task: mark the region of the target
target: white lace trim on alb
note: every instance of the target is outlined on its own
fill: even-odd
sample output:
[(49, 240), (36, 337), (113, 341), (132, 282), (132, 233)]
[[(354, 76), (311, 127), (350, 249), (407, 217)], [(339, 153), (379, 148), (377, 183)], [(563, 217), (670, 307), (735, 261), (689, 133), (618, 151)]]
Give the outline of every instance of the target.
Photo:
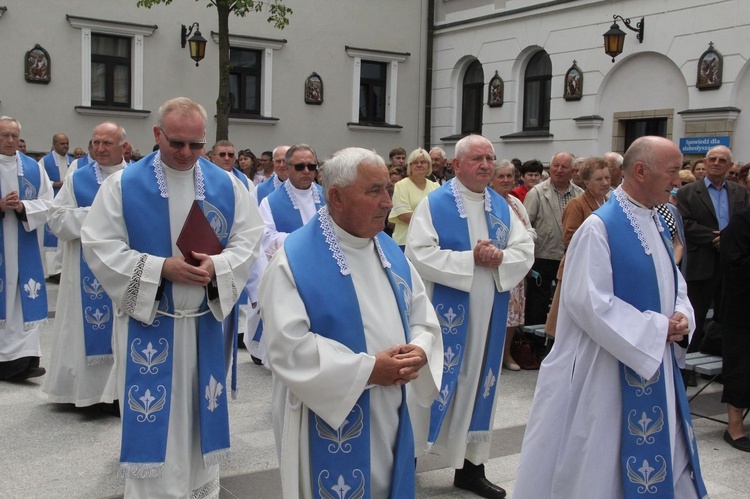
[[(652, 251), (645, 238), (642, 229), (633, 212), (631, 202), (626, 194), (620, 186), (613, 192), (616, 199), (626, 215), (644, 250), (646, 255), (651, 255)], [(663, 232), (664, 228), (655, 209), (651, 209), (651, 216), (659, 232)]]
[[(294, 189), (289, 180), (283, 183), (283, 184), (288, 195), (293, 205), (294, 209), (299, 211), (300, 207)], [(321, 204), (320, 196), (317, 188), (315, 184), (311, 184), (310, 189), (312, 189), (312, 193), (313, 201), (316, 206)]]
[(102, 173), (101, 172), (101, 168), (97, 162), (94, 163), (94, 168), (96, 180), (98, 185), (101, 185), (103, 181)]
[[(468, 217), (467, 216), (465, 208), (458, 184), (458, 183), (455, 179), (451, 179), (451, 191), (453, 195), (460, 218), (464, 219)], [(484, 207), (486, 212), (492, 212), (492, 207), (491, 198), (489, 194), (489, 187), (486, 187), (484, 194)]]
[(282, 181), (281, 181), (276, 173), (274, 173), (272, 179), (273, 177), (274, 190), (279, 188), (278, 187), (281, 185)]
[[(169, 198), (168, 189), (164, 173), (164, 169), (159, 151), (158, 150), (153, 162), (156, 178), (159, 188), (161, 198)], [(194, 165), (195, 200), (205, 200), (205, 191), (204, 178), (198, 160)]]
[[(341, 248), (339, 239), (332, 225), (332, 221), (327, 206), (323, 206), (318, 211), (320, 225), (332, 256), (336, 261), (342, 275), (346, 276), (352, 274), (347, 263), (346, 258)], [(378, 253), (381, 263), (384, 268), (390, 268), (391, 264), (386, 257), (376, 237), (372, 238)]]
[(16, 158), (17, 168), (17, 176), (19, 177), (23, 177), (24, 173), (22, 161), (20, 157), (20, 154), (15, 154)]

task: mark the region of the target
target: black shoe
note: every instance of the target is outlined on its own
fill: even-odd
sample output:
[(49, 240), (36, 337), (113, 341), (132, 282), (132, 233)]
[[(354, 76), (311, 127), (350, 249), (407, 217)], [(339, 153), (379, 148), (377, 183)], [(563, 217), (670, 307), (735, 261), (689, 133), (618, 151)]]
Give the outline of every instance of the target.
[(482, 497), (490, 499), (502, 499), (506, 497), (506, 491), (502, 488), (492, 483), (486, 478), (484, 470), (484, 465), (475, 465), (467, 460), (464, 460), (464, 468), (455, 470), (454, 482), (455, 487), (470, 491)]
[(50, 282), (58, 284), (60, 283), (60, 278), (61, 274), (59, 273), (51, 275), (50, 276), (46, 278), (47, 282)]
[(116, 399), (113, 403), (103, 403), (99, 404), (99, 408), (101, 412), (106, 414), (120, 418), (121, 416), (119, 403)]
[(684, 369), (681, 372), (685, 386), (686, 387), (696, 387), (697, 385), (696, 372)]
[(256, 357), (251, 355), (251, 358), (254, 363), (255, 364), (260, 366), (264, 365), (263, 364), (262, 360)]
[(10, 381), (20, 381), (32, 378), (39, 377), (46, 374), (46, 369), (42, 367), (31, 367), (7, 379)]
[(724, 440), (735, 449), (745, 452), (750, 452), (750, 440), (748, 437), (744, 436), (737, 439), (732, 439), (732, 438), (728, 431), (725, 431), (723, 437)]

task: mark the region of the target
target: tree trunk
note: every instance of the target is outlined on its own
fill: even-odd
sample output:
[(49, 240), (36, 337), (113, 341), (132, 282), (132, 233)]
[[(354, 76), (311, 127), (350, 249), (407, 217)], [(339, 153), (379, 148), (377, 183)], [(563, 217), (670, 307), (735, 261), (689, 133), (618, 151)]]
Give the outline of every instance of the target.
[(230, 65), (230, 58), (229, 31), (228, 26), (230, 11), (230, 0), (216, 0), (216, 7), (218, 14), (219, 42), (219, 89), (216, 104), (217, 116), (216, 141), (229, 139), (228, 125), (229, 123), (230, 101), (229, 97), (230, 93), (229, 83)]

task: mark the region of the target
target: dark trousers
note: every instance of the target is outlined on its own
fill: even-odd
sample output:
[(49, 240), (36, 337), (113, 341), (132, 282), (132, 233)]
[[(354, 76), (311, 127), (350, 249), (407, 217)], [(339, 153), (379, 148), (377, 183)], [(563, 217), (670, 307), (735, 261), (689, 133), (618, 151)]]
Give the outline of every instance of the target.
[(713, 316), (714, 320), (720, 321), (719, 313), (721, 309), (721, 299), (722, 285), (721, 272), (716, 272), (710, 279), (687, 282), (688, 296), (695, 313), (696, 328), (689, 345), (687, 353), (699, 351), (704, 335), (704, 326), (707, 313), (713, 302)]
[(16, 359), (10, 361), (0, 362), (0, 380), (8, 380), (30, 369), (39, 367), (40, 359), (39, 357), (24, 357)]
[(547, 318), (554, 292), (553, 284), (557, 281), (556, 277), (560, 262), (559, 260), (540, 259), (536, 259), (532, 269), (540, 274), (537, 278), (527, 275), (526, 290), (525, 321), (526, 325), (534, 325), (546, 323)]

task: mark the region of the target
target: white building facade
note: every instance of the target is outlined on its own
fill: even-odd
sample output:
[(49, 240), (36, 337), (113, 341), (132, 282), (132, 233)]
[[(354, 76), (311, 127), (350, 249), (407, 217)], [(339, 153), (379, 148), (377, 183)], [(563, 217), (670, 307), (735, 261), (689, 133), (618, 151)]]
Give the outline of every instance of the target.
[[(430, 142), (451, 151), (457, 139), (469, 132), (480, 132), (494, 142), (499, 158), (539, 159), (546, 163), (559, 150), (567, 150), (578, 156), (601, 155), (610, 150), (622, 152), (633, 139), (644, 134), (657, 134), (681, 142), (687, 159), (700, 157), (707, 144), (728, 142), (737, 160), (750, 161), (750, 110), (742, 112), (750, 96), (750, 2), (739, 0), (437, 0), (434, 25), (433, 84)], [(603, 34), (611, 28), (614, 14), (630, 19), (632, 28), (644, 18), (643, 42), (619, 20), (619, 28), (627, 33), (622, 54), (613, 62), (604, 52)], [(496, 73), (503, 83), (502, 105), (489, 106), (489, 84)], [(569, 82), (566, 78), (574, 64), (582, 77)], [(699, 65), (704, 66), (699, 86)], [(573, 92), (566, 98), (566, 83)], [(706, 53), (711, 45), (716, 54)]]
[[(267, 11), (229, 19), (234, 105), (228, 133), (237, 150), (249, 148), (257, 155), (280, 144), (309, 143), (322, 159), (346, 145), (373, 148), (387, 158), (390, 149), (399, 145), (409, 150), (421, 143), (424, 133), (424, 69), (428, 0), (373, 0), (353, 2), (349, 0), (284, 0), (293, 10), (288, 28), (279, 31), (266, 21)], [(72, 148), (85, 147), (96, 124), (112, 119), (125, 126), (130, 141), (143, 155), (151, 151), (154, 141), (152, 130), (159, 105), (171, 97), (187, 96), (203, 104), (209, 115), (207, 144), (210, 148), (215, 138), (215, 104), (218, 93), (218, 16), (215, 8), (207, 8), (208, 1), (181, 1), (148, 9), (136, 7), (136, 0), (103, 1), (99, 0), (6, 0), (0, 6), (0, 34), (4, 49), (0, 54), (0, 114), (18, 118), (29, 152), (49, 152), (54, 133), (67, 133)], [(186, 48), (180, 47), (180, 27), (198, 21), (203, 37), (208, 40), (205, 59), (196, 67)], [(306, 101), (306, 81), (312, 76), (319, 91)], [(33, 75), (26, 74), (35, 63)]]

